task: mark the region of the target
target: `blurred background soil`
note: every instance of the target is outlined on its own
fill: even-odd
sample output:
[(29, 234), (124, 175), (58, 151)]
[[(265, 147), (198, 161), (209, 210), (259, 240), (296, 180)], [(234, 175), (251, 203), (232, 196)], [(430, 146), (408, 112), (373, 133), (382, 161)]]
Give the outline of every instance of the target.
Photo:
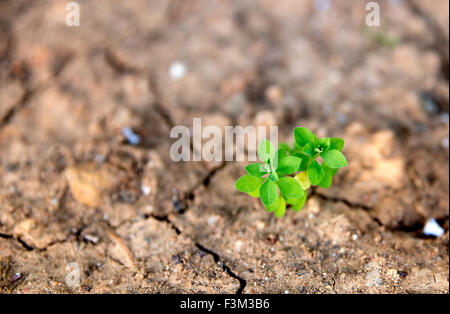
[[(67, 0), (0, 0), (0, 291), (19, 293), (449, 293), (448, 221), (449, 217), (449, 2), (445, 0), (419, 1), (379, 1), (381, 27), (366, 27), (365, 1), (268, 1), (171, 0), (163, 1), (80, 0), (80, 28), (65, 25)], [(235, 190), (234, 181), (244, 173), (244, 162), (173, 162), (169, 157), (171, 127), (178, 125), (192, 126), (192, 117), (202, 117), (202, 125), (279, 125), (280, 140), (291, 142), (293, 127), (304, 126), (321, 135), (343, 137), (349, 166), (340, 171), (331, 189), (313, 189), (305, 208), (296, 214), (289, 209), (285, 218), (275, 219), (255, 200)], [(446, 232), (438, 238), (425, 236), (421, 230), (429, 218), (435, 218)], [(75, 262), (81, 271), (79, 285), (70, 287), (65, 282)], [(124, 127), (130, 127), (142, 140), (133, 146), (122, 133)]]

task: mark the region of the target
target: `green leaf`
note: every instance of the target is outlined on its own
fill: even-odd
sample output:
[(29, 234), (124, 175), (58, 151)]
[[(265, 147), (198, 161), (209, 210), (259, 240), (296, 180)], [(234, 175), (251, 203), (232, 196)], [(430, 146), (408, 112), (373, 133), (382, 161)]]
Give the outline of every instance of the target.
[(293, 152), (297, 152), (301, 151), (302, 147), (303, 146), (299, 146), (295, 140), (293, 142), (293, 146), (292, 150)]
[(277, 208), (276, 208), (274, 212), (274, 216), (279, 218), (284, 216), (286, 211), (286, 202), (283, 197), (280, 197), (280, 201)]
[(322, 165), (323, 170), (324, 168), (324, 173), (325, 173), (324, 177), (320, 183), (319, 182), (319, 186), (326, 189), (330, 187), (332, 183), (332, 177), (333, 177), (332, 173), (332, 169), (323, 164)]
[(314, 148), (313, 148), (312, 144), (309, 143), (305, 145), (302, 150), (303, 153), (312, 157), (313, 156), (317, 153), (314, 152)]
[(267, 206), (265, 204), (264, 206), (268, 212), (272, 212), (277, 209), (280, 203), (281, 197), (279, 196), (277, 196), (274, 202), (271, 204)]
[(324, 151), (328, 150), (330, 146), (331, 141), (330, 138), (326, 137), (325, 138), (321, 138), (319, 141), (319, 142), (318, 146)]
[(262, 178), (258, 178), (248, 174), (242, 176), (236, 181), (235, 186), (238, 190), (242, 192), (249, 193), (254, 191), (259, 188), (259, 187), (263, 181), (263, 179)]
[(258, 150), (258, 157), (259, 157), (261, 161), (266, 162), (270, 159), (273, 159), (274, 155), (276, 152), (274, 146), (267, 140), (262, 140), (259, 145)]
[(277, 173), (275, 172), (271, 172), (269, 176), (269, 179), (274, 182), (277, 182), (279, 179), (279, 177)]
[(297, 171), (306, 171), (308, 163), (310, 159), (310, 156), (307, 155), (302, 153), (295, 153), (295, 156), (303, 160), (302, 161), (300, 165), (300, 166)]
[(277, 150), (278, 162), (278, 163), (284, 158), (288, 156), (288, 154), (287, 150), (286, 150), (282, 148), (281, 148)]
[(308, 178), (306, 170), (301, 172), (295, 175), (295, 179), (299, 182), (303, 189), (306, 190), (311, 186), (311, 183), (309, 179)]
[(277, 172), (284, 174), (291, 174), (298, 171), (299, 168), (302, 161), (303, 160), (298, 157), (292, 156), (288, 156), (281, 159), (279, 159), (278, 164)]
[(265, 166), (265, 165), (258, 163), (253, 163), (255, 164), (251, 164), (245, 167), (246, 171), (251, 175), (256, 177), (260, 177), (267, 173), (268, 171)]
[(284, 196), (288, 199), (293, 199), (302, 197), (305, 192), (298, 181), (292, 177), (285, 177), (278, 180), (277, 184), (278, 186), (283, 196)]
[(330, 141), (330, 145), (329, 149), (331, 150), (335, 150), (342, 151), (342, 150), (344, 146), (344, 140), (340, 138), (331, 138)]
[(347, 161), (345, 157), (340, 151), (336, 150), (329, 150), (320, 154), (322, 158), (326, 163), (328, 167), (333, 168), (340, 168), (348, 165)]
[(277, 152), (277, 154), (275, 156), (278, 158), (271, 158), (270, 161), (270, 166), (275, 170), (278, 168), (280, 161), (284, 158), (288, 156), (288, 154), (286, 150), (282, 149), (278, 149)]
[(280, 151), (280, 149), (281, 149), (287, 152), (290, 152), (291, 150), (290, 146), (286, 143), (285, 142), (281, 142), (281, 144), (280, 142), (278, 146)]
[(248, 194), (248, 195), (253, 197), (258, 198), (260, 197), (259, 192), (259, 187), (254, 191), (246, 193)]
[(278, 195), (278, 191), (276, 185), (273, 181), (269, 180), (266, 180), (262, 185), (260, 189), (260, 196), (262, 201), (265, 206), (268, 206), (272, 204), (276, 199)]
[(306, 201), (307, 197), (307, 193), (304, 193), (303, 197), (299, 199), (297, 199), (297, 202), (292, 203), (292, 208), (294, 211), (298, 211), (302, 209)]
[(312, 161), (307, 170), (307, 175), (312, 185), (318, 185), (322, 180), (325, 174), (323, 169), (319, 163), (315, 160), (313, 161)]
[(314, 144), (314, 135), (309, 129), (302, 127), (298, 127), (294, 129), (294, 138), (296, 143), (301, 147), (302, 147), (309, 143), (312, 144)]

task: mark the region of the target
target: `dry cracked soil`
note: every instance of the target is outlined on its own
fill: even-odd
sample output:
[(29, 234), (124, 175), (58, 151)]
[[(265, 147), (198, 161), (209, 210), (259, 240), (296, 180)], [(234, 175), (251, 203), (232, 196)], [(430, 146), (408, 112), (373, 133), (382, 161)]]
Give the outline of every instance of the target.
[[(381, 26), (375, 29), (365, 26), (365, 1), (318, 1), (221, 1), (217, 0), (167, 1), (81, 1), (80, 27), (66, 26), (66, 0), (5, 0), (0, 2), (0, 292), (25, 293), (449, 293), (449, 160), (448, 135), (449, 90), (448, 79), (449, 2), (445, 0), (421, 1), (380, 1)], [(244, 173), (245, 162), (174, 162), (169, 158), (171, 128), (176, 125), (192, 126), (193, 117), (202, 117), (202, 125), (278, 125), (280, 140), (291, 142), (293, 127), (305, 126), (322, 136), (344, 137), (349, 166), (340, 171), (331, 189), (312, 189), (304, 209), (276, 220), (260, 203), (234, 189), (234, 181)], [(429, 218), (434, 218), (446, 231), (438, 238), (425, 236), (421, 230)], [(123, 127), (131, 127), (141, 138), (139, 145), (131, 145), (122, 133)], [(177, 78), (169, 70), (174, 63), (184, 67)], [(79, 269), (79, 284), (70, 285), (71, 274)]]

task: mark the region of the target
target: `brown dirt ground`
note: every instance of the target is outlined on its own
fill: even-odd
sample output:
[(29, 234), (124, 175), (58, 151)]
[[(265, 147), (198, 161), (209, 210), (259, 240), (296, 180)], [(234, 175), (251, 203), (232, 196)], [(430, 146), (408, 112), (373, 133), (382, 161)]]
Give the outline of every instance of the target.
[[(365, 29), (364, 1), (335, 1), (327, 12), (316, 11), (312, 1), (150, 1), (81, 1), (81, 27), (72, 28), (65, 26), (65, 0), (8, 1), (0, 1), (0, 291), (18, 293), (449, 293), (448, 221), (449, 217), (448, 78), (449, 3), (445, 0), (421, 1), (381, 1), (382, 29)], [(173, 125), (192, 125), (192, 117), (202, 117), (204, 125), (280, 124), (281, 140), (292, 141), (292, 128), (303, 125), (322, 135), (344, 137), (349, 166), (340, 171), (331, 189), (313, 189), (305, 208), (299, 213), (289, 211), (284, 219), (274, 219), (258, 202), (234, 189), (234, 181), (244, 173), (245, 163), (172, 162), (169, 157), (169, 131)], [(421, 230), (426, 220), (434, 216), (447, 232), (439, 238), (423, 237)], [(80, 286), (71, 288), (66, 285), (67, 264), (77, 262), (81, 270)], [(169, 65), (179, 59), (187, 65), (186, 77), (174, 82), (168, 75)], [(127, 143), (120, 130), (129, 125), (144, 139), (137, 147)], [(147, 195), (140, 190), (143, 184), (151, 189)]]

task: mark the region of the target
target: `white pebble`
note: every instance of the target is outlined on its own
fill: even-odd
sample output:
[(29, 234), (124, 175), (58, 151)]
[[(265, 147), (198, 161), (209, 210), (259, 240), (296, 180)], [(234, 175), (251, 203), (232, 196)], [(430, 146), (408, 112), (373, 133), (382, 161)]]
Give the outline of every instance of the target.
[(426, 235), (438, 237), (444, 234), (445, 230), (438, 224), (434, 218), (432, 218), (427, 221), (423, 230), (423, 233)]
[(186, 66), (181, 62), (177, 62), (179, 61), (172, 63), (169, 68), (169, 75), (173, 81), (178, 80), (184, 77), (186, 73)]
[(208, 217), (207, 221), (208, 225), (212, 226), (215, 225), (216, 221), (217, 222), (219, 218), (218, 216), (212, 216)]
[(151, 188), (145, 185), (141, 185), (141, 191), (143, 195), (148, 196), (151, 192)]
[(354, 240), (354, 241), (358, 239), (358, 235), (357, 234), (353, 234), (352, 236), (352, 240)]

